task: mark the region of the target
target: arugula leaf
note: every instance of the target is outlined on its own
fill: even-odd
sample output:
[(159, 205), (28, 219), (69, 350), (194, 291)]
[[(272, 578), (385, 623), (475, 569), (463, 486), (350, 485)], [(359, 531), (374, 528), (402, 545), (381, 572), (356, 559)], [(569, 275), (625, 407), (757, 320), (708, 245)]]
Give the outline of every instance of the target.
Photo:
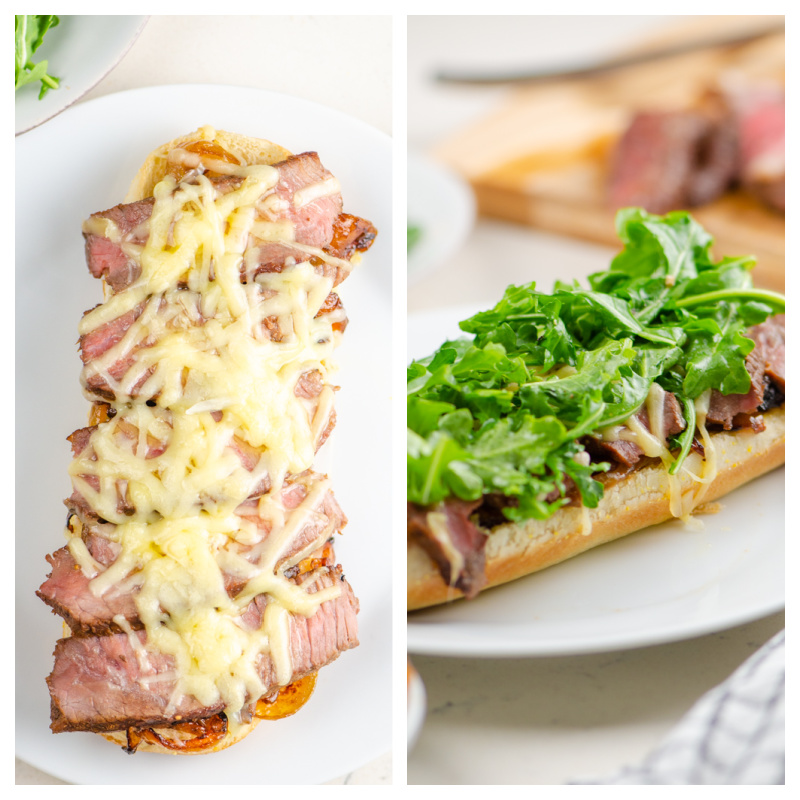
[(783, 296), (752, 287), (753, 258), (711, 259), (712, 238), (685, 211), (655, 217), (640, 209), (624, 209), (618, 213), (617, 228), (624, 246), (607, 271), (589, 276), (589, 288), (557, 282), (552, 295), (537, 291), (535, 283), (508, 287), (496, 306), (459, 323), (462, 330), (473, 337), (447, 342), (429, 357), (412, 363), (408, 370), (408, 500), (426, 505), (453, 496), (475, 500), (483, 494), (500, 493), (509, 498), (503, 512), (509, 519), (546, 518), (565, 503), (570, 480), (577, 487), (584, 505), (594, 507), (602, 495), (602, 484), (593, 477), (608, 466), (589, 462), (580, 438), (631, 417), (644, 403), (654, 382), (676, 395), (689, 426), (673, 443), (679, 450), (673, 469), (678, 468), (690, 450), (695, 428), (694, 400), (710, 388), (725, 393), (747, 393), (751, 384), (745, 361), (754, 345), (746, 330), (786, 306)]
[(39, 100), (52, 88), (58, 88), (60, 80), (49, 74), (47, 60), (43, 60), (37, 63), (33, 63), (32, 56), (41, 45), (46, 33), (59, 24), (59, 17), (54, 15), (15, 15), (15, 91), (25, 84), (41, 81)]

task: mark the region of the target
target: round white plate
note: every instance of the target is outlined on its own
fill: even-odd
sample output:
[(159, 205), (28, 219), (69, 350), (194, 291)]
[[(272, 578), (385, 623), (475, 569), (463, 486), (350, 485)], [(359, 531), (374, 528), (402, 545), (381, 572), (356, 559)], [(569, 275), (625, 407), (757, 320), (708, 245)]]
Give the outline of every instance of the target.
[(421, 732), (426, 714), (426, 694), (424, 684), (418, 672), (409, 662), (408, 667), (409, 671), (407, 693), (407, 751), (411, 751)]
[(122, 59), (137, 39), (148, 20), (147, 16), (101, 15), (59, 15), (59, 25), (48, 31), (41, 46), (33, 56), (34, 63), (48, 59), (48, 73), (61, 79), (59, 88), (51, 90), (39, 101), (40, 81), (25, 85), (15, 92), (15, 134), (20, 135), (57, 115), (74, 103), (101, 81)]
[(475, 203), (472, 191), (465, 181), (442, 165), (416, 153), (408, 152), (408, 168), (407, 211), (408, 225), (420, 228), (420, 236), (408, 253), (408, 278), (411, 283), (447, 261), (459, 248), (467, 238), (475, 219)]
[[(384, 134), (337, 111), (302, 100), (253, 89), (184, 85), (135, 90), (77, 105), (50, 123), (16, 139), (16, 519), (16, 741), (18, 757), (68, 782), (86, 784), (316, 784), (338, 777), (388, 751), (391, 745), (391, 542), (375, 525), (390, 504), (390, 438), (386, 412), (390, 405), (391, 295), (391, 140)], [(62, 546), (70, 453), (65, 436), (86, 424), (87, 405), (79, 385), (80, 360), (76, 351), (77, 325), (83, 312), (101, 300), (101, 287), (86, 270), (80, 223), (91, 213), (118, 204), (146, 154), (157, 146), (204, 124), (273, 140), (296, 152), (314, 149), (340, 182), (346, 210), (372, 220), (380, 232), (375, 244), (340, 291), (351, 321), (337, 357), (340, 367), (336, 430), (321, 454), (349, 523), (336, 552), (360, 601), (360, 646), (320, 672), (315, 695), (295, 717), (272, 723), (264, 722), (245, 741), (218, 754), (184, 759), (141, 753), (131, 756), (92, 733), (53, 734), (49, 730), (49, 695), (44, 681), (52, 667), (52, 653), (61, 625), (34, 593), (49, 571), (44, 556)]]
[[(466, 656), (550, 656), (610, 651), (686, 639), (747, 622), (779, 610), (784, 605), (784, 469), (779, 469), (743, 487), (721, 500), (721, 512), (697, 517), (702, 526), (695, 527), (674, 521), (651, 527), (514, 582), (484, 592), (472, 601), (462, 601), (408, 615), (407, 647), (411, 653)], [(457, 321), (480, 309), (460, 308), (411, 315), (409, 319), (409, 357), (422, 358), (436, 349), (445, 338), (459, 336)]]

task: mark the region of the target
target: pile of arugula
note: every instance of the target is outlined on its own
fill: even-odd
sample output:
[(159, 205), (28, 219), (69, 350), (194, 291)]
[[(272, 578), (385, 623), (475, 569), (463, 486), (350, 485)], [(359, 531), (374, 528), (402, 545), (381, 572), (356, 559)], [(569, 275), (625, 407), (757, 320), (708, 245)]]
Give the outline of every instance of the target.
[(418, 242), (423, 232), (419, 226), (407, 224), (407, 251), (410, 251), (414, 245)]
[[(446, 342), (432, 356), (412, 363), (408, 370), (408, 500), (426, 506), (453, 496), (470, 501), (497, 492), (515, 500), (503, 510), (508, 519), (547, 518), (564, 504), (565, 476), (574, 480), (585, 506), (595, 508), (603, 493), (602, 484), (592, 478), (599, 465), (587, 465), (579, 437), (625, 420), (643, 404), (654, 381), (678, 397), (688, 428), (671, 442), (677, 457), (670, 470), (677, 471), (690, 450), (695, 428), (694, 400), (710, 388), (726, 394), (748, 392), (751, 384), (744, 360), (755, 344), (744, 331), (786, 307), (783, 295), (753, 288), (750, 272), (755, 263), (751, 257), (711, 260), (712, 238), (687, 212), (674, 212), (659, 218), (640, 209), (624, 209), (617, 214), (617, 232), (624, 245), (608, 270), (589, 276), (589, 289), (557, 282), (551, 295), (537, 291), (535, 285), (509, 286), (497, 306), (461, 322), (459, 328), (475, 337)], [(561, 497), (552, 503), (545, 498), (556, 488)]]
[(33, 63), (32, 56), (42, 43), (46, 32), (59, 24), (59, 17), (54, 15), (15, 15), (15, 91), (24, 85), (37, 81), (42, 81), (38, 99), (42, 99), (49, 89), (59, 87), (59, 79), (48, 74), (48, 62), (44, 60), (37, 63)]

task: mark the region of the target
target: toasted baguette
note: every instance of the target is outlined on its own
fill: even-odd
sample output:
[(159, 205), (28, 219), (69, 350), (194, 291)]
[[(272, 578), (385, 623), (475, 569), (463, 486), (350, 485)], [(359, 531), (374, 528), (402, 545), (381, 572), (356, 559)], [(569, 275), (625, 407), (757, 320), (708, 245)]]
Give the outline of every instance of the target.
[[(607, 484), (603, 498), (596, 509), (563, 508), (547, 520), (529, 520), (521, 524), (505, 523), (490, 529), (486, 546), (486, 562), (487, 588), (503, 584), (553, 565), (594, 547), (672, 518), (667, 470), (661, 464), (649, 464), (623, 478)], [(711, 434), (718, 466), (716, 476), (702, 495), (701, 503), (713, 501), (785, 462), (785, 418), (783, 407), (764, 413), (766, 429), (758, 434), (749, 429)], [(464, 597), (461, 591), (446, 584), (434, 562), (418, 544), (409, 540), (407, 567), (407, 608), (411, 611)], [(684, 502), (688, 504), (699, 486), (683, 470), (679, 479)], [(691, 453), (686, 466), (695, 474), (702, 472), (701, 457)]]
[[(170, 151), (203, 142), (218, 146), (227, 153), (236, 157), (240, 164), (254, 165), (261, 164), (271, 165), (286, 160), (292, 153), (279, 145), (269, 141), (218, 130), (210, 126), (204, 126), (193, 132), (176, 138), (152, 151), (145, 161), (132, 182), (124, 201), (126, 203), (134, 202), (152, 196), (154, 187), (166, 176), (170, 165), (167, 157)], [(212, 152), (208, 157), (214, 157)]]

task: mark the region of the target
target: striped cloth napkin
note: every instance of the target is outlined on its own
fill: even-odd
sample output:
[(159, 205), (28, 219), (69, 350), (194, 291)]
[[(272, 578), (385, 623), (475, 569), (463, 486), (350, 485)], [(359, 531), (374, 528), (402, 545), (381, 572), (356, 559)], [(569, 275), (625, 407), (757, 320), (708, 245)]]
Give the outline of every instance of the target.
[(752, 656), (726, 681), (702, 697), (658, 747), (639, 765), (626, 768), (612, 778), (596, 780), (574, 780), (570, 784), (701, 785), (783, 785), (785, 781), (785, 633), (783, 630)]

